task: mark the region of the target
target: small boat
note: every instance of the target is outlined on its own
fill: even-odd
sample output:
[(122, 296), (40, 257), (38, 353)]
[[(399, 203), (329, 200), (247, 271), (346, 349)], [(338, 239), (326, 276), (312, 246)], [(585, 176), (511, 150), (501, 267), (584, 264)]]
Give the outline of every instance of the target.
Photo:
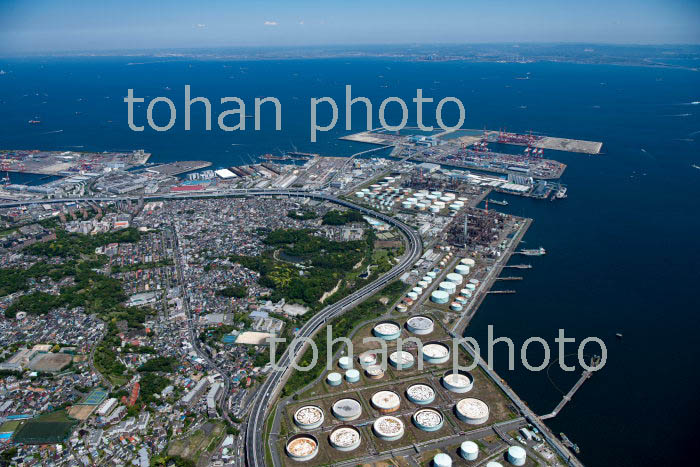
[(28, 123), (31, 124), (40, 124), (41, 122), (41, 121), (37, 119), (32, 119), (34, 120), (29, 120)]
[(621, 333), (616, 333), (615, 335), (618, 339), (622, 339), (623, 338), (623, 334)]

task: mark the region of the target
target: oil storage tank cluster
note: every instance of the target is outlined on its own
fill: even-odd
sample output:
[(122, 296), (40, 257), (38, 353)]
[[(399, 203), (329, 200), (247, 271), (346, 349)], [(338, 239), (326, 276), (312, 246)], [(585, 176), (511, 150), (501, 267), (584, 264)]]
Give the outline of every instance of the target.
[(473, 386), (473, 376), (466, 372), (456, 372), (448, 371), (442, 378), (442, 383), (445, 388), (452, 392), (459, 393), (465, 393), (471, 390)]
[(373, 430), (377, 437), (386, 441), (394, 441), (400, 439), (404, 434), (405, 429), (402, 421), (396, 417), (388, 416), (382, 416), (375, 420), (373, 424)]
[(407, 320), (406, 325), (407, 330), (412, 333), (418, 335), (424, 335), (431, 334), (434, 330), (434, 321), (430, 318), (426, 316), (414, 316)]
[(460, 447), (460, 455), (466, 460), (473, 461), (477, 459), (478, 457), (479, 450), (478, 446), (475, 442), (471, 441), (464, 441)]
[(360, 432), (354, 427), (349, 425), (343, 425), (334, 429), (329, 436), (329, 441), (332, 447), (340, 451), (346, 452), (351, 451), (360, 446), (361, 440)]
[(317, 428), (323, 424), (324, 418), (323, 410), (317, 406), (308, 405), (310, 406), (304, 406), (298, 409), (294, 414), (293, 419), (296, 425), (303, 429), (307, 429), (308, 430)]
[(362, 412), (361, 404), (357, 400), (350, 398), (344, 398), (335, 402), (332, 407), (332, 413), (338, 420), (345, 421), (351, 421), (359, 418)]
[(431, 387), (427, 385), (423, 384), (415, 384), (407, 388), (406, 393), (407, 397), (410, 402), (420, 405), (424, 405), (431, 404), (435, 399), (435, 390)]
[(471, 425), (477, 425), (485, 423), (489, 417), (489, 410), (488, 405), (479, 399), (471, 398), (465, 398), (458, 402), (455, 407), (455, 412), (458, 418), (464, 422)]
[(412, 354), (406, 351), (397, 351), (390, 354), (389, 359), (390, 364), (398, 370), (407, 369), (413, 366), (415, 360)]
[(371, 398), (371, 403), (373, 407), (383, 414), (391, 413), (399, 410), (401, 400), (399, 395), (393, 391), (383, 390), (374, 394)]
[(393, 321), (385, 321), (381, 322), (374, 326), (373, 331), (374, 336), (378, 337), (385, 340), (395, 340), (400, 336), (401, 332), (401, 328), (399, 324)]
[(424, 431), (430, 432), (439, 430), (443, 427), (444, 419), (440, 412), (431, 408), (417, 410), (412, 417), (413, 422), (416, 426), (418, 428)]
[(423, 346), (422, 351), (423, 359), (427, 362), (433, 364), (440, 364), (444, 363), (448, 361), (450, 356), (450, 350), (448, 346), (442, 343), (438, 342), (429, 342)]
[(308, 434), (300, 434), (290, 437), (287, 443), (286, 448), (287, 453), (293, 460), (301, 462), (311, 460), (318, 454), (319, 448), (318, 440), (312, 435)]

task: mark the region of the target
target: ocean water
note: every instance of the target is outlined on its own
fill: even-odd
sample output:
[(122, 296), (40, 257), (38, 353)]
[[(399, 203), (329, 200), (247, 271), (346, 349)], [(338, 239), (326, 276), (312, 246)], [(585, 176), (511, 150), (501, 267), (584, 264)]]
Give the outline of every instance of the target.
[[(547, 248), (547, 256), (511, 261), (532, 263), (533, 270), (508, 270), (525, 279), (497, 285), (516, 290), (517, 294), (488, 296), (467, 332), (485, 344), (488, 324), (495, 325), (495, 335), (512, 337), (518, 349), (527, 337), (542, 336), (553, 346), (559, 327), (579, 342), (587, 336), (598, 336), (607, 343), (608, 361), (604, 369), (591, 377), (558, 416), (548, 423), (555, 432), (563, 431), (581, 447), (580, 459), (591, 465), (665, 465), (688, 459), (691, 451), (700, 380), (697, 369), (700, 300), (698, 294), (700, 169), (700, 158), (700, 92), (700, 75), (687, 71), (652, 68), (542, 63), (524, 64), (411, 63), (371, 59), (296, 60), (247, 62), (156, 60), (125, 58), (85, 58), (0, 61), (0, 117), (0, 148), (114, 150), (147, 149), (156, 163), (181, 159), (210, 159), (215, 167), (249, 163), (259, 154), (293, 149), (343, 157), (370, 146), (337, 140), (345, 131), (344, 84), (353, 85), (353, 94), (366, 96), (374, 102), (374, 125), (380, 101), (387, 96), (403, 97), (409, 104), (411, 124), (416, 114), (410, 100), (421, 87), (426, 97), (458, 96), (468, 109), (465, 127), (532, 131), (555, 136), (604, 141), (603, 154), (596, 156), (549, 152), (548, 156), (569, 164), (562, 180), (569, 188), (569, 198), (555, 203), (508, 197), (509, 207), (492, 207), (535, 219), (523, 246)], [(554, 366), (549, 372), (531, 373), (518, 364), (509, 372), (503, 346), (497, 349), (495, 368), (537, 413), (549, 413), (569, 388), (579, 374), (565, 374)], [(275, 131), (272, 115), (263, 111), (262, 131), (253, 131), (251, 118), (245, 132), (226, 133), (216, 129), (216, 115), (224, 109), (217, 100), (227, 95), (243, 98), (251, 115), (254, 97), (275, 96), (283, 103), (282, 131)], [(171, 132), (133, 132), (127, 128), (124, 98), (129, 87), (140, 97), (170, 96), (177, 104), (178, 118)], [(309, 97), (334, 96), (340, 105), (337, 129), (319, 135), (318, 144), (309, 142), (309, 101)], [(183, 130), (184, 85), (212, 101), (214, 131), (206, 132), (201, 108), (193, 107), (192, 131)], [(356, 107), (352, 127), (358, 131), (364, 123), (363, 107)], [(527, 355), (536, 364), (542, 357), (533, 343)], [(145, 124), (144, 103), (136, 109), (137, 124)], [(455, 121), (454, 108), (445, 106), (445, 121)], [(391, 123), (399, 118), (390, 104), (387, 114)], [(165, 122), (163, 107), (156, 107), (156, 120)], [(329, 117), (327, 109), (319, 112), (319, 123)], [(27, 125), (28, 119), (40, 118), (42, 125)], [(575, 352), (578, 344), (567, 344), (567, 353)], [(593, 346), (585, 348), (588, 354), (600, 352)]]

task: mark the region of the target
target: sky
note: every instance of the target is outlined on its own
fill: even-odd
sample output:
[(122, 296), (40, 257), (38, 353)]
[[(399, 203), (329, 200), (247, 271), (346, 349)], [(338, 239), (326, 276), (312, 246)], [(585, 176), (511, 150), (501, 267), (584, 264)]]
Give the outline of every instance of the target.
[(700, 44), (700, 0), (445, 0), (441, 1), (391, 0), (318, 1), (298, 0), (178, 0), (160, 1), (138, 0), (0, 0), (0, 53), (18, 54), (44, 52), (138, 49), (258, 46), (441, 43), (564, 42), (646, 44)]

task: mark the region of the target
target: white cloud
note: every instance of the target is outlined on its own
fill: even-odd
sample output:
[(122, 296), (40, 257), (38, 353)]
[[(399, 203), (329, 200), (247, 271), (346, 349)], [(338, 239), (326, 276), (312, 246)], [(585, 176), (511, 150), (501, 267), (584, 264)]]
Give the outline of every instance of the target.
[(301, 20), (297, 23), (300, 25), (304, 25), (304, 21), (302, 20)]
[(199, 23), (194, 26), (198, 29), (203, 29), (207, 27), (206, 24), (200, 23)]
[(262, 24), (264, 24), (264, 26), (278, 26), (278, 22), (274, 21), (266, 21)]

